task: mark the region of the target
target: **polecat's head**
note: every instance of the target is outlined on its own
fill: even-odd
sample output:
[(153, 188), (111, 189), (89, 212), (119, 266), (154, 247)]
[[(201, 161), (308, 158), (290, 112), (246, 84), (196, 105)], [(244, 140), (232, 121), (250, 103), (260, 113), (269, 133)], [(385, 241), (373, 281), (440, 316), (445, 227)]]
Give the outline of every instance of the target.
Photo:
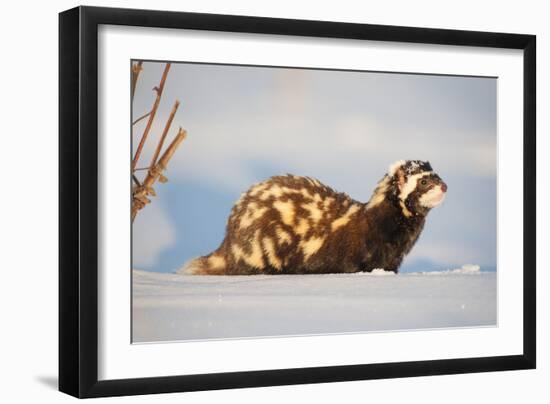
[(376, 206), (384, 200), (388, 199), (399, 205), (405, 217), (425, 215), (433, 208), (441, 203), (444, 199), (447, 190), (447, 186), (443, 181), (433, 170), (429, 162), (417, 160), (401, 160), (394, 163), (390, 166), (387, 174), (379, 184), (373, 196), (369, 202), (369, 206)]
[(391, 165), (388, 172), (390, 179), (395, 185), (394, 189), (399, 202), (402, 207), (405, 216), (426, 214), (432, 208), (440, 204), (444, 199), (447, 190), (447, 186), (437, 174), (433, 170), (429, 162), (425, 162), (417, 160), (409, 160), (407, 161), (399, 161)]

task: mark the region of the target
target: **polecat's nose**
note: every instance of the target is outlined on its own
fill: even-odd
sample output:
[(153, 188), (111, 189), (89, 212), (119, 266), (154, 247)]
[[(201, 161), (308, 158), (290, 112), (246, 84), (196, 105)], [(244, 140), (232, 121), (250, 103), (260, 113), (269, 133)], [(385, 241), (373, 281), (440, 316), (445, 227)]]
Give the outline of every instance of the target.
[(442, 191), (445, 192), (447, 191), (447, 187), (446, 183), (442, 182), (440, 186)]

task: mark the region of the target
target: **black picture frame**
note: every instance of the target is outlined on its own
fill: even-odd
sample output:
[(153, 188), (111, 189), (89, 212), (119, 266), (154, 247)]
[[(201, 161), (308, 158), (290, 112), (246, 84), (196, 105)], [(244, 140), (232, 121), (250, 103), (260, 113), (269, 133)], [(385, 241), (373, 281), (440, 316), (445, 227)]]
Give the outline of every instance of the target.
[[(59, 391), (81, 398), (283, 385), (495, 371), (536, 368), (536, 152), (536, 36), (528, 35), (403, 27), (318, 21), (110, 8), (78, 7), (59, 14), (59, 286)], [(523, 105), (523, 143), (524, 147), (523, 176), (523, 221), (523, 355), (489, 357), (288, 369), (98, 381), (98, 375), (98, 66), (98, 28), (101, 24), (233, 32), (449, 45), (518, 49), (523, 51), (524, 74)]]

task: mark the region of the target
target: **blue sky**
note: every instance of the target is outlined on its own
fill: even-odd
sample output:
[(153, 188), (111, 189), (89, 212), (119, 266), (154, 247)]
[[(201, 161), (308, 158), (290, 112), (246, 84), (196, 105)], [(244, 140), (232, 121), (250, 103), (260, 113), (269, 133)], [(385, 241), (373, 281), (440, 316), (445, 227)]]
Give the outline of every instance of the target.
[[(188, 137), (177, 151), (166, 173), (169, 183), (156, 185), (157, 198), (137, 215), (133, 228), (133, 266), (139, 269), (162, 272), (175, 271), (189, 259), (213, 251), (222, 242), (226, 220), (234, 201), (252, 184), (274, 175), (285, 173), (312, 176), (360, 201), (368, 200), (376, 184), (393, 161), (404, 159), (427, 159), (450, 187), (445, 202), (430, 213), (423, 234), (401, 267), (401, 271), (434, 270), (450, 269), (467, 263), (477, 264), (487, 271), (496, 269), (496, 78), (485, 78), (318, 70), (175, 63), (171, 67), (162, 99), (140, 166), (146, 165), (176, 98), (181, 102), (169, 136), (173, 137), (180, 125), (188, 131)], [(148, 111), (154, 100), (152, 88), (158, 84), (165, 63), (146, 62), (138, 83), (134, 100), (134, 118)], [(143, 122), (134, 127), (134, 148), (143, 130)]]

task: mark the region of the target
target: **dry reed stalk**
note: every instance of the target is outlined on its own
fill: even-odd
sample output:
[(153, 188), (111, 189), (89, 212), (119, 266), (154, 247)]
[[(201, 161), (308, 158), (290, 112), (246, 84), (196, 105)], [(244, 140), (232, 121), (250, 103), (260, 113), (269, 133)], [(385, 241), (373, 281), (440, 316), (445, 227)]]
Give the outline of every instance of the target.
[(140, 74), (142, 70), (142, 67), (143, 61), (138, 61), (137, 64), (133, 64), (132, 66), (131, 81), (131, 101), (133, 102), (134, 95), (137, 82)]
[(132, 126), (137, 124), (139, 122), (147, 117), (151, 114), (151, 111), (148, 112), (138, 118), (134, 121), (132, 122)]
[(158, 180), (163, 183), (167, 181), (166, 177), (162, 174), (176, 150), (177, 148), (185, 138), (187, 133), (184, 129), (180, 127), (178, 133), (161, 157), (157, 163), (149, 168), (147, 175), (140, 186), (135, 186), (133, 190), (132, 213), (132, 220), (133, 222), (138, 212), (150, 202), (148, 198), (149, 195), (155, 196), (153, 185)]
[(156, 163), (159, 155), (164, 143), (166, 137), (171, 125), (180, 103), (177, 99), (174, 104), (168, 119), (166, 123), (162, 134), (150, 164), (150, 167), (153, 167)]
[(147, 138), (153, 123), (160, 101), (166, 80), (171, 64), (167, 63), (162, 76), (159, 86), (155, 88), (157, 95), (153, 107), (150, 112), (148, 121), (137, 149), (134, 158), (132, 162), (132, 173), (136, 166), (140, 156), (145, 142)]

